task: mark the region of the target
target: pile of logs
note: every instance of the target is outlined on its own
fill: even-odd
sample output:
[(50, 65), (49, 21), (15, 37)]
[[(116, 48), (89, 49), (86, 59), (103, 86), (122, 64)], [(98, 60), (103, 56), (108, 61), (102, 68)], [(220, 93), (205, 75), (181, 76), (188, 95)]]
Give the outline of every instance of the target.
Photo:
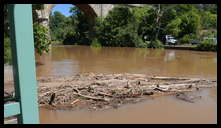
[[(77, 104), (82, 104), (82, 102), (90, 107), (101, 108), (107, 107), (112, 108), (116, 107), (116, 105), (128, 103), (137, 101), (139, 99), (143, 99), (149, 97), (167, 95), (175, 94), (178, 98), (183, 100), (188, 99), (183, 93), (201, 89), (202, 88), (207, 88), (216, 87), (218, 81), (214, 80), (193, 78), (162, 77), (150, 77), (143, 74), (104, 74), (84, 73), (86, 74), (81, 74), (71, 77), (59, 77), (41, 78), (38, 80), (39, 86), (38, 90), (39, 94), (39, 104), (44, 105), (49, 105), (58, 106), (60, 105), (72, 107), (76, 107)], [(192, 100), (188, 100), (191, 102)]]

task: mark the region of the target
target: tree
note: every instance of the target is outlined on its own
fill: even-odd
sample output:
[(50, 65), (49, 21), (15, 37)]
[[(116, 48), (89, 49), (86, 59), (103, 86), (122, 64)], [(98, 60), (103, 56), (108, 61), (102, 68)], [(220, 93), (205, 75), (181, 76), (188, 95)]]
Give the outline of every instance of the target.
[(126, 6), (115, 6), (114, 9), (109, 12), (105, 19), (98, 19), (97, 22), (95, 29), (96, 29), (96, 34), (99, 41), (101, 42), (102, 46), (120, 46), (125, 47), (123, 46), (136, 47), (141, 46), (140, 43), (143, 43), (141, 39), (138, 35), (137, 30), (138, 30), (138, 26), (136, 22), (134, 14), (132, 9)]
[(71, 17), (72, 21), (72, 23), (74, 26), (75, 32), (73, 36), (73, 40), (74, 39), (76, 44), (85, 45), (90, 45), (91, 43), (90, 32), (91, 24), (88, 18), (85, 14), (85, 13), (81, 11), (75, 6), (70, 9), (71, 14), (72, 13)]
[[(40, 54), (40, 55), (45, 51), (47, 52), (49, 49), (49, 40), (47, 38), (47, 29), (42, 26), (41, 25), (37, 23), (38, 18), (37, 15), (36, 10), (43, 9), (43, 5), (41, 4), (34, 4), (32, 7), (33, 16), (33, 20), (34, 24), (33, 23), (34, 37), (34, 41), (35, 48), (38, 54)], [(11, 47), (10, 42), (9, 25), (8, 14), (8, 10), (7, 5), (4, 5), (4, 63), (8, 63), (7, 62), (11, 63)]]
[(199, 30), (200, 26), (200, 16), (196, 13), (191, 11), (189, 12), (184, 14), (180, 17), (182, 22), (181, 21), (179, 28), (180, 26), (181, 31), (180, 29), (179, 37), (182, 37), (187, 34), (197, 34)]
[(158, 40), (159, 36), (161, 41), (162, 39), (162, 35), (166, 33), (165, 32), (164, 28), (170, 21), (176, 17), (176, 12), (173, 8), (177, 5), (161, 4), (150, 4), (152, 5), (147, 5), (144, 7), (148, 8), (146, 15), (144, 15), (142, 20), (139, 26), (139, 35), (140, 33), (143, 37), (146, 36), (148, 40)]
[(49, 47), (50, 43), (48, 37), (48, 29), (46, 28), (42, 25), (36, 22), (36, 23), (33, 24), (34, 38), (34, 45), (36, 50), (39, 55), (42, 55), (43, 52), (47, 52), (49, 51)]
[(181, 18), (176, 18), (169, 23), (167, 25), (165, 28), (167, 32), (168, 33), (169, 33), (174, 36), (177, 37), (179, 36), (179, 34), (181, 31), (180, 25), (182, 21)]
[(202, 11), (201, 14), (201, 20), (202, 18), (201, 23), (203, 28), (206, 29), (216, 29), (217, 27), (217, 14), (212, 13), (209, 11)]
[(65, 39), (68, 33), (74, 33), (74, 29), (75, 30), (72, 24), (72, 19), (69, 17), (65, 17), (64, 15), (57, 11), (55, 11), (53, 15), (51, 13), (50, 18), (50, 20), (49, 25), (51, 37), (53, 41), (58, 41), (63, 42)]

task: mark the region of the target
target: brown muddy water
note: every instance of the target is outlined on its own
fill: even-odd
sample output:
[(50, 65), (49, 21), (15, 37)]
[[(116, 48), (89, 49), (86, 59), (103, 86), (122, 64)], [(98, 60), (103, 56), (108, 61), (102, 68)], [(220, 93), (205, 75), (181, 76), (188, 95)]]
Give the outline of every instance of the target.
[(148, 99), (147, 101), (135, 104), (126, 105), (117, 109), (108, 110), (95, 112), (93, 111), (84, 111), (86, 110), (78, 111), (55, 111), (44, 109), (40, 109), (40, 122), (48, 124), (49, 123), (57, 123), (55, 124), (64, 123), (68, 124), (71, 123), (91, 123), (89, 124), (98, 123), (109, 123), (107, 124), (116, 123), (147, 123), (156, 124), (160, 123), (167, 124), (167, 123), (172, 124), (186, 123), (190, 124), (199, 123), (217, 123), (217, 107), (216, 88), (211, 89), (205, 89), (196, 93), (203, 96), (202, 100), (196, 103), (189, 103), (179, 100), (175, 99), (175, 97), (171, 96), (163, 97), (159, 97), (152, 99)]
[[(217, 78), (217, 52), (204, 52), (184, 50), (159, 50), (136, 48), (91, 48), (87, 46), (53, 46), (50, 52), (40, 57), (36, 55), (36, 60), (39, 64), (36, 69), (37, 77), (60, 76), (70, 76), (79, 73), (91, 72), (100, 73), (137, 73), (160, 76), (172, 76), (206, 78)], [(40, 123), (116, 123), (217, 123), (217, 91), (216, 87), (211, 89), (204, 89), (193, 93), (202, 96), (202, 99), (195, 103), (190, 103), (178, 100), (173, 96), (165, 96), (159, 97), (142, 102), (141, 103), (125, 105), (117, 109), (101, 111), (90, 111), (86, 110), (72, 111), (57, 111), (40, 108)]]
[[(179, 76), (192, 77), (215, 78), (217, 77), (217, 53), (211, 52), (203, 52), (183, 50), (158, 50), (134, 48), (92, 48), (85, 46), (57, 46), (52, 48), (50, 53), (41, 57), (37, 57), (37, 61), (44, 64), (37, 67), (37, 76), (69, 76), (74, 75), (77, 73), (89, 72), (106, 73), (139, 73), (160, 76)], [(172, 96), (160, 97), (154, 99), (149, 99), (146, 101), (141, 103), (126, 105), (117, 109), (101, 111), (90, 111), (86, 110), (76, 111), (56, 111), (44, 109), (40, 109), (40, 122), (43, 123), (217, 123), (217, 92), (216, 87), (212, 89), (206, 89), (197, 92), (195, 92), (204, 97), (198, 103), (190, 103), (178, 100)]]
[(37, 61), (44, 64), (37, 67), (37, 76), (67, 76), (74, 75), (77, 73), (89, 72), (104, 73), (139, 73), (151, 75), (169, 76), (200, 77), (212, 78), (216, 78), (217, 72), (217, 53), (213, 52), (203, 52), (183, 50), (159, 50), (136, 48), (92, 48), (85, 46), (57, 46), (52, 48), (51, 52), (47, 55), (40, 57), (37, 56)]

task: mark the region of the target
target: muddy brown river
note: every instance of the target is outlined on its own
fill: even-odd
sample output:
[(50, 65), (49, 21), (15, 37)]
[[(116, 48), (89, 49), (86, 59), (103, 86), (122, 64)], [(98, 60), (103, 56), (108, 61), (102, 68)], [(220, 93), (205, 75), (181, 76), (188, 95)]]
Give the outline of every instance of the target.
[(217, 53), (213, 52), (203, 52), (183, 50), (160, 50), (136, 48), (91, 48), (87, 46), (57, 46), (53, 47), (50, 53), (41, 57), (37, 57), (37, 61), (45, 64), (37, 67), (37, 76), (67, 76), (74, 75), (77, 73), (89, 72), (104, 73), (139, 73), (151, 75), (170, 76), (182, 76), (197, 77), (216, 78), (217, 74)]
[[(134, 48), (92, 48), (85, 46), (57, 46), (52, 48), (50, 53), (41, 57), (37, 57), (37, 61), (44, 64), (37, 67), (37, 76), (69, 76), (74, 75), (77, 73), (91, 72), (104, 73), (139, 73), (160, 76), (177, 76), (211, 78), (217, 78), (217, 53), (211, 52), (203, 52), (183, 50), (158, 50)], [(154, 99), (150, 99), (144, 102), (135, 104), (126, 105), (117, 109), (101, 111), (98, 112), (85, 110), (77, 111), (56, 111), (44, 109), (40, 109), (40, 122), (43, 123), (217, 123), (217, 92), (216, 88), (211, 89), (206, 89), (195, 93), (198, 93), (204, 97), (198, 103), (190, 103), (178, 100), (172, 96), (160, 97)]]
[[(198, 77), (196, 78), (217, 78), (217, 52), (204, 52), (184, 50), (160, 50), (136, 48), (93, 48), (86, 46), (53, 46), (50, 52), (40, 57), (36, 55), (36, 60), (39, 64), (36, 69), (37, 77), (60, 76), (71, 76), (80, 73), (90, 72), (101, 73), (138, 73), (150, 75), (161, 76)], [(217, 91), (216, 87), (211, 89), (204, 89), (193, 93), (195, 93), (202, 96), (202, 99), (195, 103), (191, 103), (178, 100), (173, 96), (167, 96), (157, 97), (140, 103), (125, 105), (117, 109), (114, 109), (102, 111), (98, 111), (78, 110), (80, 111), (51, 110), (40, 108), (40, 123), (116, 123), (217, 123)]]

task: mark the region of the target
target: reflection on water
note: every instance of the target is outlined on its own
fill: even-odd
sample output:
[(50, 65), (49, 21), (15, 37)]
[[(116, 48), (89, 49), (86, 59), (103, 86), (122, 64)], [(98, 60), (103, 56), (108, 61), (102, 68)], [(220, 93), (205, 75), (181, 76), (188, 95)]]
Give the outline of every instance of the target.
[(92, 48), (85, 46), (59, 46), (55, 47), (52, 47), (52, 51), (48, 54), (40, 57), (37, 56), (37, 60), (45, 64), (37, 67), (37, 76), (41, 76), (64, 75), (73, 75), (77, 73), (87, 72), (110, 73), (122, 73), (126, 72), (131, 73), (142, 73), (150, 75), (171, 76), (179, 76), (202, 77), (216, 77), (217, 71), (217, 53), (211, 52), (204, 52), (181, 50), (159, 50), (136, 48)]
[(166, 53), (164, 59), (165, 63), (166, 62), (172, 61), (176, 59), (175, 52), (176, 51), (170, 51)]
[[(211, 52), (203, 52), (183, 50), (160, 50), (136, 48), (92, 48), (85, 46), (59, 46), (55, 47), (52, 47), (52, 51), (48, 54), (41, 56), (42, 57), (37, 56), (36, 60), (45, 64), (37, 66), (37, 76), (69, 76), (78, 73), (88, 72), (107, 73), (142, 73), (150, 75), (169, 76), (203, 77), (212, 78), (216, 78), (217, 74), (217, 53)], [(217, 123), (217, 91), (215, 87), (214, 89), (207, 89), (199, 92), (204, 97), (198, 102), (193, 104), (177, 100), (173, 96), (165, 97), (160, 97), (154, 100), (149, 100), (145, 102), (134, 105), (127, 105), (118, 109), (99, 112), (89, 112), (84, 110), (80, 111), (55, 111), (40, 109), (40, 117), (41, 123)]]

